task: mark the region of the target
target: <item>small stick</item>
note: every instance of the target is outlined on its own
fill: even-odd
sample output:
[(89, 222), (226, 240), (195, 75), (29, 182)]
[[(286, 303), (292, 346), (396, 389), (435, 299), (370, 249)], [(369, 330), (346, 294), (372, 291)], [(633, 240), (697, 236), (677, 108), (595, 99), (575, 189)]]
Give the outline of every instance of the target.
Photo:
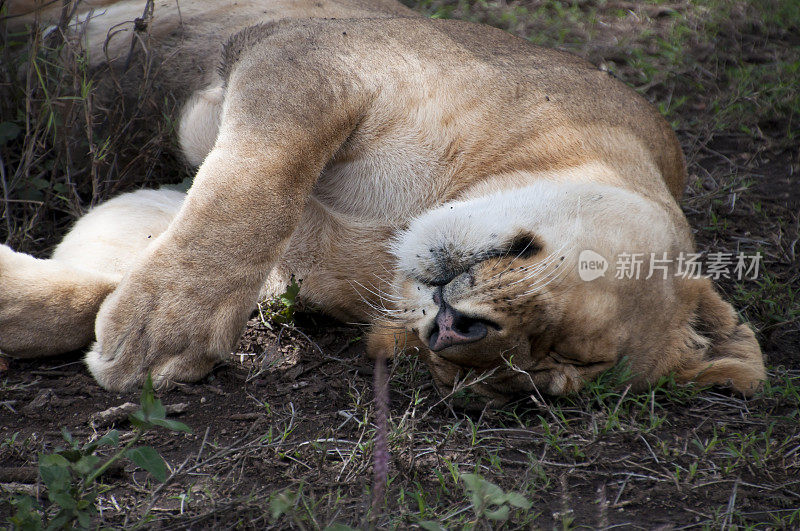
[(378, 356), (375, 360), (374, 382), (375, 404), (375, 414), (376, 432), (374, 444), (374, 474), (372, 508), (372, 519), (377, 519), (380, 514), (383, 503), (388, 476), (388, 470), (390, 457), (388, 445), (389, 394), (386, 361), (385, 356)]

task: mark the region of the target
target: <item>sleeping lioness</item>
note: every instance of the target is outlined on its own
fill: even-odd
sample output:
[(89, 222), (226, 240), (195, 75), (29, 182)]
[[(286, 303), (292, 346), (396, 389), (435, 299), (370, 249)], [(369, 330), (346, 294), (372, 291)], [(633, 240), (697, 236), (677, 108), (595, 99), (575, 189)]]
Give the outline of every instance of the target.
[[(392, 1), (227, 2), (181, 0), (158, 2), (147, 26), (150, 52), (163, 56), (162, 86), (176, 94), (197, 88), (181, 114), (180, 141), (186, 160), (200, 166), (188, 195), (168, 190), (141, 190), (114, 198), (81, 218), (47, 261), (0, 248), (0, 350), (18, 358), (49, 355), (81, 348), (96, 340), (86, 356), (87, 367), (102, 386), (116, 391), (138, 386), (149, 371), (157, 383), (198, 380), (231, 352), (259, 297), (281, 292), (292, 274), (303, 279), (301, 295), (311, 305), (344, 320), (371, 322), (368, 353), (388, 357), (401, 348), (417, 349), (440, 386), (449, 387), (469, 373), (485, 376), (476, 389), (494, 398), (536, 389), (551, 394), (567, 394), (626, 357), (638, 389), (673, 371), (677, 380), (727, 385), (749, 395), (766, 376), (756, 337), (705, 278), (690, 278), (677, 270), (678, 256), (695, 251), (691, 233), (678, 204), (686, 178), (682, 152), (670, 127), (647, 102), (603, 71), (572, 55), (535, 46), (496, 29), (457, 21), (423, 19)], [(141, 13), (145, 2), (116, 2), (105, 10), (79, 16), (93, 60), (118, 69), (132, 40), (108, 32)], [(670, 264), (654, 274), (615, 275), (612, 266), (635, 252)], [(578, 273), (580, 255), (611, 268), (588, 281)]]

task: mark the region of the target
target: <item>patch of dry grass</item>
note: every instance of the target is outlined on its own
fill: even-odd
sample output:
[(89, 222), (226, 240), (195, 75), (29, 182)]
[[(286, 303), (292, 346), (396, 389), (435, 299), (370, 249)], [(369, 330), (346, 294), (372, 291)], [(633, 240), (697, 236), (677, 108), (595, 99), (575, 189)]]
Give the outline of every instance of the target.
[(89, 59), (81, 45), (82, 27), (66, 29), (79, 2), (65, 2), (60, 24), (47, 28), (35, 24), (12, 32), (8, 19), (0, 22), (0, 178), (3, 222), (0, 226), (0, 241), (20, 250), (41, 253), (49, 249), (70, 223), (88, 207), (137, 184), (181, 181), (186, 172), (176, 161), (173, 151), (173, 121), (168, 117), (175, 114), (175, 102), (158, 102), (152, 86), (156, 70), (147, 54), (130, 68), (138, 69), (136, 89), (132, 95), (104, 70), (94, 71), (88, 67)]

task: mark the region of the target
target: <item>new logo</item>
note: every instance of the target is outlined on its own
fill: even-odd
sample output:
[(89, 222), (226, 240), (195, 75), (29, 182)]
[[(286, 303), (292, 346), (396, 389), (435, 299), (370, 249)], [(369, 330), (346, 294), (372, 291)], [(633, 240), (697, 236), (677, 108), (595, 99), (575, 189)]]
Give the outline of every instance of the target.
[(604, 275), (608, 268), (608, 262), (603, 256), (596, 252), (588, 249), (582, 251), (579, 256), (578, 273), (580, 278), (584, 281), (592, 281)]

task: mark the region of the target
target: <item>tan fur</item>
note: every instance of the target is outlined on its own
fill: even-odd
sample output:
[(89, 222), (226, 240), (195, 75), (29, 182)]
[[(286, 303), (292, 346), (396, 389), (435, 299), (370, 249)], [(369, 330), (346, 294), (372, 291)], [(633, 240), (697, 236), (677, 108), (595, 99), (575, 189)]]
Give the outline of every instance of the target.
[[(499, 30), (461, 22), (420, 19), (397, 3), (355, 1), (241, 2), (221, 16), (221, 3), (181, 2), (182, 22), (171, 2), (158, 3), (149, 27), (152, 53), (170, 57), (164, 76), (164, 89), (179, 94), (199, 88), (183, 111), (180, 135), (186, 160), (200, 165), (193, 187), (169, 225), (128, 260), (126, 274), (98, 310), (95, 328), (97, 342), (87, 355), (87, 364), (101, 385), (112, 390), (135, 387), (150, 370), (158, 382), (198, 380), (231, 351), (259, 295), (276, 292), (292, 273), (304, 279), (302, 297), (337, 317), (374, 323), (367, 347), (372, 355), (389, 356), (404, 346), (418, 349), (440, 385), (449, 386), (469, 372), (495, 371), (477, 389), (494, 397), (536, 389), (555, 394), (571, 392), (624, 357), (629, 358), (639, 388), (674, 370), (679, 380), (726, 384), (749, 395), (765, 376), (760, 350), (749, 327), (738, 324), (730, 306), (719, 298), (707, 280), (682, 279), (581, 283), (567, 265), (548, 283), (547, 268), (573, 263), (580, 248), (601, 249), (610, 260), (624, 252), (663, 252), (672, 257), (693, 250), (691, 232), (677, 203), (685, 182), (684, 160), (674, 134), (652, 106), (620, 83), (576, 56), (532, 46)], [(497, 229), (534, 231), (543, 251), (524, 260), (503, 254), (479, 259), (456, 246), (442, 263), (431, 261), (436, 248), (394, 258), (389, 245), (408, 226), (422, 234), (436, 207), (466, 208), (462, 229), (446, 237), (467, 239), (481, 227), (470, 228), (469, 205), (494, 197), (531, 199), (518, 213), (534, 225)], [(434, 352), (426, 348), (435, 287), (426, 277), (444, 264), (455, 273), (442, 292), (459, 310), (497, 323), (482, 341)], [(11, 355), (26, 355), (40, 341), (35, 313), (11, 300), (53, 307), (30, 293), (50, 289), (60, 298), (68, 288), (44, 271), (45, 280), (12, 284), (4, 280), (19, 274), (6, 249), (0, 299), (7, 322), (31, 319), (30, 332), (0, 346)], [(89, 47), (99, 48), (97, 37), (142, 3), (117, 2), (104, 17), (90, 18)], [(225, 46), (219, 75), (211, 60), (228, 36), (256, 21), (268, 23), (239, 34)], [(98, 302), (110, 291), (105, 284), (72, 289)], [(0, 339), (12, 330), (0, 319)], [(485, 246), (505, 246), (499, 235)], [(533, 273), (540, 282), (528, 293)], [(107, 238), (126, 238), (110, 229)]]
[(0, 352), (23, 358), (49, 356), (85, 347), (93, 338), (93, 326), (98, 309), (105, 298), (116, 286), (116, 279), (51, 260), (40, 260), (24, 254), (14, 252), (6, 246), (0, 246), (0, 286), (4, 287), (0, 293)]

